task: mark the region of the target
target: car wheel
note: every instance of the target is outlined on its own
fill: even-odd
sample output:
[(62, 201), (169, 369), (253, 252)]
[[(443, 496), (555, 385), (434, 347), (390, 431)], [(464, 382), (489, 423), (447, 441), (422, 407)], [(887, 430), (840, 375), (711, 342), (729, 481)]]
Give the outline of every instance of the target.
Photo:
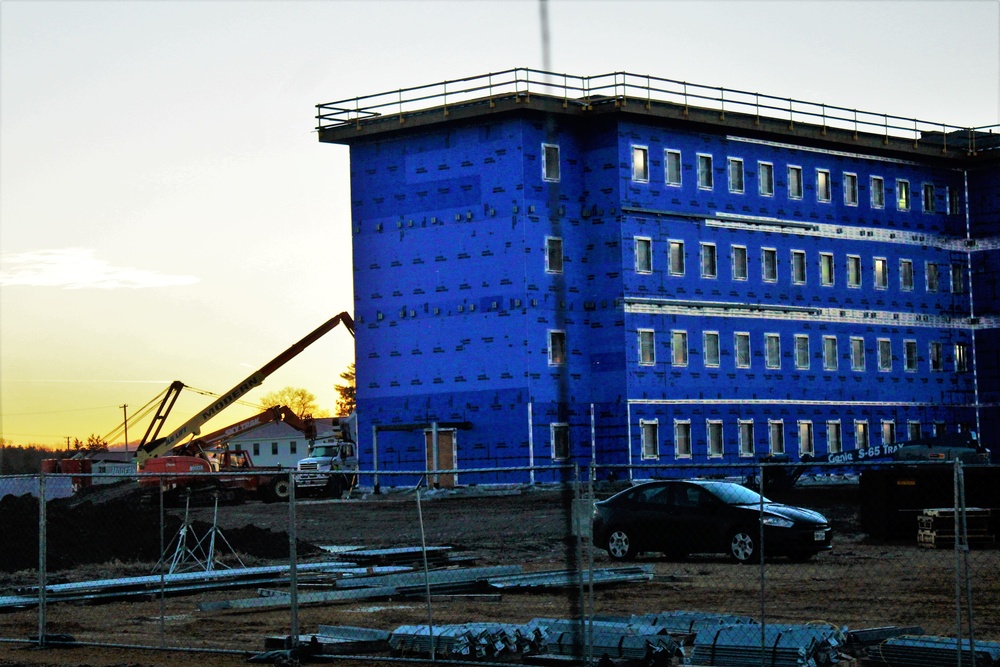
[(608, 534), (606, 548), (611, 559), (620, 561), (633, 560), (637, 554), (634, 542), (629, 534), (623, 529), (619, 528), (615, 528)]
[(760, 557), (757, 541), (757, 536), (752, 529), (743, 528), (739, 528), (732, 533), (727, 548), (727, 552), (730, 558), (735, 561), (741, 563), (747, 563), (758, 561)]

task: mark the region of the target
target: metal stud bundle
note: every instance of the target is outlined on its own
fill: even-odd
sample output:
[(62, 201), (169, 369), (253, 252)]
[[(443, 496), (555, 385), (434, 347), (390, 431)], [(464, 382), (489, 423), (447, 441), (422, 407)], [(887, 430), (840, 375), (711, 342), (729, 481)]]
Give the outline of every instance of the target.
[[(926, 636), (906, 635), (887, 639), (871, 652), (870, 659), (892, 667), (939, 667), (943, 665), (955, 665), (958, 661), (957, 654), (959, 649), (956, 638)], [(994, 667), (1000, 664), (1000, 642), (986, 642), (976, 641), (973, 647), (968, 640), (961, 640), (961, 667)]]
[(742, 624), (733, 626), (722, 626), (713, 631), (698, 632), (690, 660), (693, 664), (716, 667), (823, 667), (837, 664), (841, 658), (837, 647), (843, 642), (841, 632), (832, 626), (822, 625), (768, 625), (763, 628), (763, 643), (761, 625)]

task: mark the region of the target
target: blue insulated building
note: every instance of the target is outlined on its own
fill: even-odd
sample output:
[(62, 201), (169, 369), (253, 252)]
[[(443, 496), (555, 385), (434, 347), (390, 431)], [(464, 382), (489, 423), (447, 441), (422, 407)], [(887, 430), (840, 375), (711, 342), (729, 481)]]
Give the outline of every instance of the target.
[(485, 468), (531, 466), (518, 480), (553, 480), (561, 464), (741, 463), (778, 453), (796, 459), (945, 433), (976, 431), (995, 452), (1000, 442), (1000, 136), (985, 128), (962, 128), (629, 74), (573, 77), (522, 69), (319, 105), (319, 140), (350, 146), (359, 436), (362, 468), (381, 470), (460, 470), (436, 477), (443, 486), (500, 480)]

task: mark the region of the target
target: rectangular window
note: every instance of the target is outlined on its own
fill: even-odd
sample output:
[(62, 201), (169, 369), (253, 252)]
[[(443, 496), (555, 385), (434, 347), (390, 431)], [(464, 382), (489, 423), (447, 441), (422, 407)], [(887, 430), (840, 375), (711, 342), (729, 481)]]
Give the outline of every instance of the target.
[(816, 169), (817, 200), (821, 202), (831, 202), (831, 186), (830, 171), (822, 169)]
[(564, 331), (556, 330), (550, 330), (548, 333), (548, 361), (549, 365), (564, 365), (566, 362), (566, 335)]
[(697, 158), (698, 174), (698, 187), (701, 189), (713, 189), (712, 155), (704, 154), (698, 154)]
[(770, 248), (764, 248), (762, 251), (762, 277), (765, 282), (777, 282), (777, 253), (776, 249)]
[(823, 336), (823, 358), (824, 370), (837, 370), (838, 366), (838, 359), (837, 340), (835, 336)]
[(788, 166), (787, 174), (788, 180), (788, 195), (790, 199), (802, 199), (803, 195), (803, 190), (802, 169), (798, 166)]
[(888, 286), (887, 259), (880, 257), (876, 257), (873, 264), (874, 274), (874, 285), (876, 289), (885, 290)]
[(689, 420), (674, 420), (674, 432), (675, 454), (675, 458), (690, 458), (692, 454), (691, 445), (691, 429)]
[(833, 286), (835, 281), (835, 271), (833, 254), (829, 253), (820, 253), (820, 270), (821, 286)]
[(897, 210), (902, 211), (909, 211), (911, 202), (910, 195), (910, 183), (906, 180), (896, 179)]
[(926, 262), (925, 266), (926, 280), (926, 288), (928, 292), (937, 292), (939, 289), (939, 268), (937, 264), (930, 262)]
[(879, 209), (884, 208), (885, 202), (885, 193), (884, 178), (877, 176), (870, 177), (871, 203), (872, 208)]
[(958, 264), (953, 264), (950, 266), (951, 282), (951, 292), (957, 294), (961, 294), (965, 292), (964, 275), (964, 271), (962, 265)]
[(770, 450), (772, 455), (783, 455), (785, 451), (783, 421), (779, 420), (769, 420), (769, 440)]
[(776, 369), (780, 368), (780, 335), (775, 333), (765, 334), (765, 350), (766, 354), (765, 361), (766, 368), (771, 369)]
[(969, 372), (970, 368), (969, 351), (969, 346), (965, 343), (956, 343), (954, 349), (954, 355), (955, 371), (961, 373)]
[(942, 344), (939, 342), (930, 342), (929, 346), (930, 358), (930, 371), (943, 371), (944, 369)]
[(891, 445), (896, 442), (895, 427), (895, 422), (892, 420), (884, 420), (881, 422), (882, 430), (882, 444), (887, 445)]
[(948, 195), (948, 215), (958, 215), (960, 212), (960, 201), (958, 188), (948, 187), (947, 191)]
[(545, 269), (547, 273), (563, 273), (563, 242), (561, 238), (555, 237), (546, 237), (545, 241), (546, 247), (545, 260), (546, 262)]
[(754, 456), (754, 422), (751, 420), (739, 420), (739, 447), (741, 456)]
[(723, 425), (721, 421), (717, 420), (707, 420), (708, 454), (710, 458), (718, 458), (722, 457), (724, 453), (723, 432)]
[(542, 144), (543, 152), (543, 180), (556, 182), (560, 180), (560, 153), (558, 145), (550, 144)]
[(655, 335), (654, 330), (648, 329), (638, 329), (638, 336), (639, 358), (639, 365), (655, 365)]
[(809, 369), (810, 365), (809, 350), (809, 336), (804, 334), (796, 334), (794, 339), (795, 345), (795, 365), (797, 369), (804, 370)]
[(813, 423), (810, 421), (804, 420), (798, 422), (799, 452), (800, 455), (809, 455), (811, 456), (815, 454), (814, 444)]
[(717, 260), (716, 245), (713, 243), (701, 243), (701, 276), (704, 278), (717, 278)]
[(856, 449), (867, 449), (869, 446), (869, 433), (867, 420), (855, 420), (855, 445)]
[(272, 442), (271, 445), (271, 454), (275, 456), (278, 454), (278, 443), (276, 442)]
[(749, 333), (745, 332), (737, 332), (735, 335), (736, 368), (750, 368), (751, 364), (750, 347), (750, 342)]
[(827, 450), (829, 454), (836, 454), (842, 452), (843, 448), (842, 443), (841, 421), (837, 420), (827, 421)]
[(680, 331), (676, 330), (671, 332), (671, 340), (672, 362), (673, 366), (687, 366), (688, 362), (688, 354), (687, 335), (686, 331)]
[(648, 182), (649, 178), (648, 149), (643, 146), (632, 146), (632, 180), (639, 182)]
[(917, 370), (918, 362), (918, 353), (917, 342), (914, 340), (906, 340), (904, 343), (904, 370), (908, 372), (913, 372)]
[(866, 366), (865, 361), (865, 354), (864, 339), (860, 337), (851, 337), (851, 356), (852, 370), (857, 371), (864, 371)]
[(253, 443), (253, 455), (256, 456), (260, 456), (260, 447), (259, 443)]
[(734, 280), (747, 280), (748, 274), (748, 266), (747, 249), (743, 246), (732, 246), (732, 268)]
[(669, 271), (671, 275), (680, 276), (684, 276), (685, 268), (684, 241), (669, 241)]
[(728, 158), (729, 192), (742, 194), (744, 191), (744, 167), (743, 160), (739, 158)]
[(847, 284), (849, 288), (859, 288), (861, 285), (861, 260), (859, 256), (849, 255), (847, 257)]
[(891, 343), (890, 339), (881, 338), (877, 340), (878, 346), (878, 369), (882, 372), (888, 372), (892, 370), (892, 362)]
[(703, 358), (705, 367), (714, 368), (719, 367), (720, 363), (720, 355), (719, 336), (718, 332), (707, 331), (703, 333)]
[(932, 426), (932, 436), (936, 437), (944, 435), (947, 431), (946, 427), (945, 422), (941, 421), (935, 421)]
[(295, 441), (290, 441), (290, 454), (296, 454), (297, 452), (297, 442)]
[(900, 289), (903, 291), (912, 291), (914, 284), (913, 264), (912, 260), (906, 259), (900, 259)]
[(653, 459), (658, 458), (659, 454), (658, 443), (658, 420), (640, 420), (640, 424), (642, 443), (642, 459)]
[(665, 181), (667, 185), (674, 186), (680, 186), (682, 182), (681, 152), (677, 150), (668, 150), (665, 151), (664, 161), (665, 163)]
[(758, 162), (758, 190), (760, 195), (769, 197), (774, 195), (774, 177), (773, 164), (766, 162)]
[(924, 213), (935, 213), (935, 185), (928, 183), (924, 183), (922, 186), (922, 209)]
[(857, 206), (859, 201), (858, 194), (858, 178), (856, 174), (852, 173), (844, 173), (844, 203), (848, 206)]
[(806, 284), (806, 255), (804, 251), (794, 250), (791, 251), (792, 269), (792, 280), (793, 284)]
[(652, 273), (652, 263), (653, 259), (652, 252), (652, 240), (649, 238), (635, 237), (635, 268), (637, 273), (644, 274), (648, 274)]
[(913, 441), (921, 439), (922, 435), (921, 422), (912, 420), (907, 422), (907, 441)]
[(568, 459), (570, 454), (569, 439), (569, 425), (565, 423), (550, 423), (550, 441), (552, 460), (564, 460)]

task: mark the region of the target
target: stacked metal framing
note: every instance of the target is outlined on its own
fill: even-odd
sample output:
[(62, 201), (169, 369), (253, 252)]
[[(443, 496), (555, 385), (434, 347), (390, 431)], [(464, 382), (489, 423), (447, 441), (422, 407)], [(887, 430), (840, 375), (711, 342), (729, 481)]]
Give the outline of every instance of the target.
[(959, 664), (963, 667), (993, 667), (1000, 664), (1000, 642), (975, 642), (974, 646), (969, 640), (962, 640), (960, 663), (958, 656), (959, 647), (956, 638), (906, 635), (889, 639), (878, 646), (870, 657), (878, 663), (895, 667), (936, 667)]
[(743, 667), (750, 665), (765, 667), (808, 667), (837, 664), (840, 656), (838, 648), (842, 643), (842, 633), (836, 628), (826, 625), (792, 625), (778, 624), (766, 626), (744, 624), (731, 626), (721, 626), (714, 632), (699, 632), (690, 658), (692, 664), (716, 667)]

